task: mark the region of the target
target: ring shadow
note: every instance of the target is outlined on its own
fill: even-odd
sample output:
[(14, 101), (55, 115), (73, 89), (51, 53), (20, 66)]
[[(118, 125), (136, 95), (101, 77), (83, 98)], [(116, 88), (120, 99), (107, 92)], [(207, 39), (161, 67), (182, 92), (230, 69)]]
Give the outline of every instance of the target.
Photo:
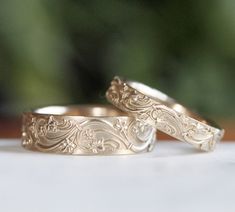
[[(140, 154), (128, 155), (129, 158), (129, 156), (133, 157), (137, 156), (138, 157), (142, 155), (148, 158), (163, 158), (177, 156), (182, 156), (200, 154), (202, 154), (207, 153), (198, 149), (193, 148), (190, 146), (186, 144), (182, 143), (175, 143), (175, 141), (167, 141), (167, 143), (164, 142), (166, 141), (160, 141), (156, 146), (152, 152), (148, 153)], [(22, 147), (20, 141), (14, 141), (16, 140), (12, 141), (4, 141), (4, 145), (0, 140), (0, 153), (6, 152), (4, 153), (28, 154), (36, 153), (39, 154), (46, 154), (40, 152), (27, 150)], [(114, 155), (117, 157), (126, 157), (127, 155)], [(170, 144), (172, 147), (169, 148)], [(86, 155), (82, 155), (85, 156), (86, 158)]]
[[(162, 158), (179, 156), (186, 156), (204, 154), (208, 152), (204, 151), (203, 151), (199, 149), (195, 148), (190, 145), (186, 143), (174, 140), (174, 141), (158, 141), (154, 151), (149, 155), (152, 158)], [(158, 151), (157, 151), (158, 149), (162, 149)]]

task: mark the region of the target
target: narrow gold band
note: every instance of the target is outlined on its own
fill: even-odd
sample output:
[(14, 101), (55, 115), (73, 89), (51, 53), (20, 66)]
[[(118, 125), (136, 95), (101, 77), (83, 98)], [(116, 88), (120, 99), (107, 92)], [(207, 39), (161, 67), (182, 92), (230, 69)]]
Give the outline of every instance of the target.
[(221, 140), (225, 130), (220, 129), (217, 125), (193, 113), (189, 110), (158, 90), (149, 87), (139, 82), (121, 80), (119, 77), (115, 77), (106, 93), (107, 99), (115, 106), (131, 115), (135, 116), (137, 119), (143, 121), (173, 137), (191, 144), (200, 149), (207, 151), (213, 150), (217, 141)]
[(155, 142), (156, 130), (149, 125), (137, 120), (114, 108), (109, 106), (87, 105), (81, 106), (72, 106), (68, 107), (56, 106), (52, 106), (38, 109), (32, 112), (27, 112), (23, 114), (22, 140), (22, 144), (25, 148), (45, 152), (51, 152), (68, 154), (89, 155), (130, 154), (147, 151), (151, 150)]

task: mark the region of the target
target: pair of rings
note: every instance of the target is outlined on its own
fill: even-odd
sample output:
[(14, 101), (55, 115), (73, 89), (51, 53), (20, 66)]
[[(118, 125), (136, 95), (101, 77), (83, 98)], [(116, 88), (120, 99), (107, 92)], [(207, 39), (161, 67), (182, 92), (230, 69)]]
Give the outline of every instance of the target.
[(138, 82), (123, 80), (116, 76), (112, 81), (106, 93), (106, 98), (114, 106), (102, 105), (90, 105), (70, 106), (66, 107), (60, 106), (51, 106), (37, 109), (31, 112), (27, 112), (23, 114), (22, 136), (22, 144), (26, 149), (48, 152), (83, 155), (100, 155), (123, 154), (130, 154), (151, 151), (155, 145), (156, 139), (156, 130), (159, 130), (177, 139), (188, 143), (199, 149), (206, 151), (212, 151), (215, 147), (217, 142), (221, 140), (225, 131), (211, 121), (205, 119), (189, 110), (165, 94), (157, 90)]

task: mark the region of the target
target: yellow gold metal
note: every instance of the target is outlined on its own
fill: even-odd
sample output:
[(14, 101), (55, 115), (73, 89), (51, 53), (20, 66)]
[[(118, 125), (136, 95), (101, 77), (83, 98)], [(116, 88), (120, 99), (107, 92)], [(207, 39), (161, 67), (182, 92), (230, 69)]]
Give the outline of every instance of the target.
[(22, 136), (22, 146), (28, 149), (46, 152), (50, 152), (67, 154), (90, 155), (131, 154), (141, 152), (149, 151), (154, 147), (156, 136), (156, 132), (155, 128), (128, 115), (111, 106), (99, 105), (82, 105), (78, 106), (70, 106), (66, 107), (60, 106), (51, 106), (38, 109), (32, 112), (27, 112), (23, 114)]
[(224, 130), (219, 127), (214, 123), (205, 119), (189, 110), (165, 94), (156, 89), (147, 86), (141, 83), (132, 81), (127, 81), (123, 80), (116, 76), (111, 83), (111, 85), (106, 94), (107, 100), (123, 111), (124, 111), (140, 120), (173, 137), (191, 144), (197, 148), (207, 151), (212, 151), (215, 147), (216, 143), (222, 139), (224, 132)]

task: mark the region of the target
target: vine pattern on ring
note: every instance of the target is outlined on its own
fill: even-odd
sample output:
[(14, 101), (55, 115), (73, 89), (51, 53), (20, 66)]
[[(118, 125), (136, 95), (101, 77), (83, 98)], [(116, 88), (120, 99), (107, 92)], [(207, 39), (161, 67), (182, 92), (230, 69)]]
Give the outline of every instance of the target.
[(53, 116), (45, 117), (41, 116), (25, 115), (23, 122), (22, 136), (23, 140), (23, 146), (30, 149), (37, 149), (43, 151), (50, 151), (71, 154), (78, 150), (83, 153), (87, 153), (100, 154), (98, 153), (107, 154), (117, 152), (120, 150), (129, 150), (133, 152), (144, 151), (150, 144), (154, 142), (153, 128), (147, 125), (142, 124), (133, 120), (128, 122), (126, 122), (118, 118), (111, 122), (106, 120), (93, 119), (78, 121), (62, 118), (62, 119), (57, 116)]
[(119, 108), (130, 113), (135, 115), (139, 119), (147, 122), (155, 126), (160, 130), (174, 137), (192, 144), (201, 149), (208, 151), (214, 149), (216, 142), (220, 140), (222, 136), (221, 131), (200, 122), (181, 113), (179, 113), (172, 109), (158, 102), (136, 90), (131, 87), (126, 83), (121, 80), (120, 78), (116, 77), (111, 83), (111, 85), (106, 94), (107, 99), (113, 104)]

